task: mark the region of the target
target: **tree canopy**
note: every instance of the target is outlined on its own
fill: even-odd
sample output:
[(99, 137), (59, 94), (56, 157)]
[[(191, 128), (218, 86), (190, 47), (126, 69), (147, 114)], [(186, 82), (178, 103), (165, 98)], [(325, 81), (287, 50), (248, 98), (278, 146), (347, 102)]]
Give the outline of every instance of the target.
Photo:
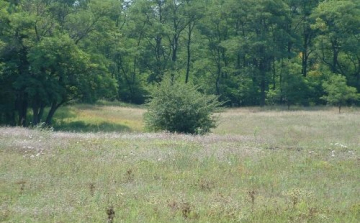
[[(330, 102), (322, 99), (329, 97), (329, 74), (339, 74), (344, 85), (357, 93), (360, 89), (360, 0), (354, 0), (165, 0), (68, 0), (64, 1), (42, 0), (0, 0), (0, 124), (24, 126), (41, 122), (51, 123), (53, 115), (60, 106), (73, 101), (92, 103), (99, 99), (119, 100), (139, 104), (144, 103), (149, 93), (149, 86), (162, 81), (165, 76), (171, 76), (175, 81), (198, 85), (198, 90), (206, 94), (214, 94), (228, 106), (253, 106), (270, 104), (299, 105), (315, 105)], [(356, 100), (346, 100), (340, 104), (356, 103)], [(341, 86), (331, 85), (336, 88)]]

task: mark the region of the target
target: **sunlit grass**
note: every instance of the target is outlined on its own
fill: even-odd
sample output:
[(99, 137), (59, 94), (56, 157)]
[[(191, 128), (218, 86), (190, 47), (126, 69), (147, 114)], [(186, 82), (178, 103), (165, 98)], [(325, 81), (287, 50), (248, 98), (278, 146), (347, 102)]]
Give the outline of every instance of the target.
[(111, 132), (115, 131), (120, 132), (126, 131), (127, 132), (139, 132), (143, 131), (143, 127), (142, 116), (144, 112), (144, 109), (134, 107), (132, 108), (128, 107), (110, 106), (102, 106), (80, 105), (73, 106), (69, 106), (59, 109), (59, 110), (54, 118), (54, 126), (55, 130), (69, 131), (96, 132), (102, 131), (105, 132)]
[(238, 109), (230, 109), (223, 112), (220, 117), (219, 126), (213, 132), (217, 134), (244, 135), (253, 136), (258, 139), (267, 142), (271, 147), (271, 144), (290, 146), (311, 147), (317, 147), (334, 143), (345, 143), (356, 146), (360, 144), (360, 132), (358, 126), (360, 126), (360, 118), (359, 120), (360, 111), (354, 108), (345, 110), (342, 114), (337, 114), (336, 108), (319, 108), (316, 110), (296, 110), (292, 111), (284, 110), (269, 110), (258, 108), (242, 108)]
[(160, 133), (141, 133), (143, 109), (106, 106), (80, 106), (67, 107), (57, 118), (62, 117), (64, 123), (79, 121), (89, 124), (106, 122), (129, 127), (120, 131), (95, 132), (90, 129), (86, 133), (60, 132), (44, 130), (16, 128), (0, 128), (0, 222), (108, 222), (107, 209), (116, 212), (112, 222), (315, 222), (360, 222), (360, 128), (360, 111), (350, 110), (338, 115), (336, 109), (320, 109), (313, 111), (266, 110), (257, 108), (235, 109), (225, 110), (220, 116), (220, 125), (208, 136), (196, 136)]

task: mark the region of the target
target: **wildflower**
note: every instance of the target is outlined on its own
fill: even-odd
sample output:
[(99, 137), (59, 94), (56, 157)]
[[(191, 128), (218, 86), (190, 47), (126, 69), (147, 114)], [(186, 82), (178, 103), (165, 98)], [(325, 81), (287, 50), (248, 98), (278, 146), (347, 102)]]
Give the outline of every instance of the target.
[(342, 148), (347, 148), (347, 146), (340, 143), (336, 143), (333, 145), (338, 146)]

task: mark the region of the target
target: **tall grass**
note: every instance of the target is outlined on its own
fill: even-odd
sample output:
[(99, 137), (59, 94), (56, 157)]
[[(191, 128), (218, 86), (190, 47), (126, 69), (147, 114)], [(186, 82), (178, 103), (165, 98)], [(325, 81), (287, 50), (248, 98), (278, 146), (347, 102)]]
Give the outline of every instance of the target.
[(111, 123), (111, 117), (120, 125), (126, 125), (129, 129), (119, 132), (76, 133), (17, 128), (0, 128), (0, 222), (355, 222), (360, 222), (360, 129), (360, 112), (354, 110), (339, 114), (331, 109), (312, 111), (277, 111), (254, 108), (225, 110), (220, 116), (220, 124), (211, 135), (196, 136), (160, 133), (141, 133), (141, 108), (97, 107), (71, 107), (72, 117), (64, 116), (63, 123), (80, 120), (87, 124), (100, 120)]

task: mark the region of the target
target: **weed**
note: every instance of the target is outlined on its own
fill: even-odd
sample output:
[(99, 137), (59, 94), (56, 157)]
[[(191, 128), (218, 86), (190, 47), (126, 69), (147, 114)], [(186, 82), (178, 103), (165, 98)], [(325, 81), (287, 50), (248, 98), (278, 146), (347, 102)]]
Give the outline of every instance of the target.
[(93, 183), (89, 183), (89, 188), (90, 194), (93, 198), (95, 191), (95, 184)]
[(10, 219), (10, 211), (8, 206), (6, 205), (7, 206), (3, 205), (5, 206), (0, 206), (0, 222), (8, 222), (6, 221)]
[(16, 184), (20, 185), (20, 194), (22, 194), (23, 193), (25, 189), (26, 181), (25, 180), (21, 180), (21, 181), (16, 182)]
[(210, 191), (215, 187), (213, 182), (209, 181), (211, 180), (203, 179), (199, 179), (197, 183), (196, 184), (199, 188), (201, 190), (206, 191)]
[(350, 209), (350, 212), (355, 216), (360, 218), (360, 203), (358, 203), (353, 205), (352, 205)]
[(293, 208), (295, 208), (297, 204), (298, 204), (300, 200), (301, 192), (299, 189), (295, 189), (291, 190), (288, 194), (288, 195), (290, 198), (292, 205)]
[(127, 170), (125, 176), (126, 174), (126, 181), (128, 182), (132, 182), (134, 179), (134, 174), (132, 169), (129, 169)]
[(115, 213), (114, 208), (113, 206), (109, 206), (106, 210), (107, 218), (107, 222), (109, 223), (113, 223), (115, 217)]
[(255, 190), (251, 190), (247, 192), (248, 196), (250, 197), (251, 207), (252, 212), (254, 212), (255, 202), (255, 198), (256, 192)]
[(173, 212), (176, 212), (179, 208), (179, 206), (177, 202), (175, 201), (169, 201), (168, 200), (167, 205)]
[(186, 219), (190, 217), (190, 214), (192, 210), (191, 209), (190, 203), (186, 202), (185, 202), (181, 204), (181, 208), (182, 216)]

